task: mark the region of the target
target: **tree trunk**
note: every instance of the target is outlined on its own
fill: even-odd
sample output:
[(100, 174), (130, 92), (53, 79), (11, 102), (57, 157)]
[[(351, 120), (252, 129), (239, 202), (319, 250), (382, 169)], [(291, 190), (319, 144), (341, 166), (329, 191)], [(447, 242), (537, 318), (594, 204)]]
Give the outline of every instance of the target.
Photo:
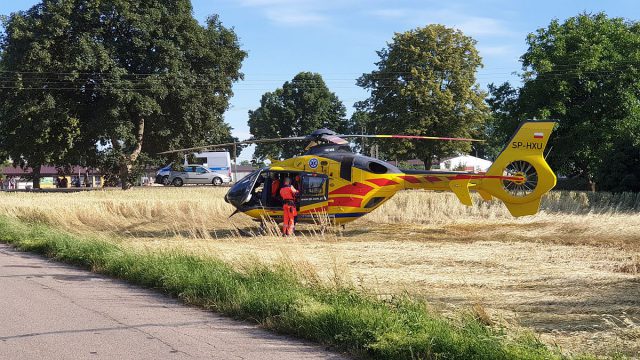
[(585, 178), (587, 181), (589, 188), (590, 191), (592, 192), (596, 192), (596, 184), (592, 176), (587, 172), (585, 174)]
[[(122, 154), (120, 158), (120, 169), (119, 174), (121, 182), (121, 188), (124, 190), (128, 190), (134, 185), (130, 180), (130, 175), (134, 165), (140, 154), (142, 149), (144, 132), (145, 122), (144, 118), (140, 118), (136, 130), (136, 140), (134, 148), (130, 154)], [(112, 145), (115, 150), (122, 150), (116, 139), (112, 137)]]
[(429, 154), (429, 155), (427, 155), (423, 161), (424, 161), (424, 169), (426, 170), (430, 170), (432, 166), (432, 159), (434, 157)]
[(42, 166), (38, 165), (34, 167), (32, 167), (32, 177), (33, 189), (40, 189), (41, 168), (41, 167)]
[(133, 183), (130, 181), (129, 177), (131, 172), (132, 166), (130, 163), (126, 162), (127, 156), (123, 156), (123, 160), (120, 165), (119, 178), (120, 176), (122, 190), (127, 190), (133, 187)]

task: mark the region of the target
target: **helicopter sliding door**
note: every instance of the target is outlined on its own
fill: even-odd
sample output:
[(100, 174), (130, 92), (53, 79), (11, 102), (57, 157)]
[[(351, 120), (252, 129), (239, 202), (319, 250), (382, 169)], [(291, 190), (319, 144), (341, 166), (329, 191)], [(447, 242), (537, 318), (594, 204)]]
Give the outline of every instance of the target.
[(323, 174), (313, 173), (301, 173), (301, 178), (299, 202), (299, 209), (301, 213), (310, 212), (319, 212), (326, 211), (328, 204), (328, 176)]
[(328, 203), (328, 176), (323, 174), (294, 171), (276, 171), (265, 174), (266, 179), (263, 203), (265, 207), (273, 210), (282, 209), (283, 202), (279, 194), (279, 192), (286, 178), (291, 179), (293, 185), (299, 192), (296, 202), (297, 209), (301, 214), (326, 210)]

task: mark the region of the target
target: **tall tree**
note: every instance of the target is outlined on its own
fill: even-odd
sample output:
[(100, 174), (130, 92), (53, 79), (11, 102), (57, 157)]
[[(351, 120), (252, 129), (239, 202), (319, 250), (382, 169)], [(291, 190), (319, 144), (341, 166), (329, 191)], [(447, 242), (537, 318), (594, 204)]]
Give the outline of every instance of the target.
[[(3, 142), (3, 138), (0, 133), (0, 162), (5, 163), (8, 158), (6, 151), (6, 147)], [(3, 80), (6, 74), (3, 70), (3, 64), (2, 60), (3, 54), (0, 48), (0, 84), (3, 84)], [(2, 123), (3, 115), (3, 108), (1, 104), (3, 100), (0, 100), (0, 123)], [(4, 94), (3, 87), (5, 86), (0, 85), (0, 99), (4, 98)], [(3, 22), (4, 16), (0, 15), (0, 26)], [(1, 39), (1, 32), (0, 37)]]
[[(56, 56), (60, 50), (56, 48), (56, 39), (63, 37), (64, 21), (50, 13), (38, 11), (43, 5), (33, 8), (27, 12), (15, 14), (7, 20), (5, 34), (0, 37), (0, 51), (2, 55), (0, 61), (0, 144), (13, 163), (24, 168), (31, 167), (34, 188), (40, 188), (40, 169), (42, 165), (58, 162), (68, 154), (79, 134), (79, 120), (66, 108), (74, 105), (74, 99), (62, 97), (50, 89), (64, 86), (57, 82), (56, 77), (66, 67), (62, 59)], [(57, 11), (65, 11), (65, 4), (50, 4)]]
[[(378, 69), (359, 78), (357, 84), (371, 92), (365, 106), (373, 114), (376, 130), (388, 133), (417, 135), (466, 137), (474, 135), (478, 132), (488, 113), (483, 94), (476, 83), (476, 70), (483, 65), (475, 47), (476, 41), (457, 30), (440, 25), (429, 25), (422, 28), (395, 34), (391, 43), (377, 53), (381, 60), (376, 63)], [(459, 152), (469, 151), (469, 143), (453, 142), (397, 142), (387, 141), (379, 144), (383, 152), (399, 159), (419, 158), (425, 161), (425, 167), (429, 168), (434, 158), (439, 158)]]
[[(367, 110), (366, 106), (366, 102), (357, 102), (354, 106), (355, 110), (352, 114), (349, 123), (350, 128), (349, 133), (354, 134), (374, 134), (378, 133), (376, 126), (376, 122), (373, 118), (374, 114)], [(355, 138), (354, 141), (356, 149), (366, 154), (371, 150), (371, 146), (374, 145), (373, 142), (363, 138)]]
[(640, 192), (640, 139), (631, 135), (623, 135), (615, 140), (611, 151), (604, 156), (607, 160), (600, 167), (596, 177), (599, 190), (618, 192)]
[(522, 119), (520, 118), (519, 95), (519, 89), (512, 87), (510, 83), (506, 82), (500, 85), (490, 84), (488, 86), (489, 93), (486, 101), (489, 107), (491, 114), (484, 126), (485, 143), (481, 143), (477, 146), (482, 149), (483, 156), (490, 159), (495, 159), (499, 154), (507, 143)]
[(623, 135), (638, 139), (640, 131), (640, 24), (620, 18), (609, 18), (605, 13), (591, 14), (584, 13), (561, 22), (554, 19), (548, 27), (539, 29), (527, 37), (529, 48), (522, 57), (525, 81), (520, 93), (519, 102), (526, 117), (550, 118), (559, 120), (559, 125), (550, 142), (554, 149), (549, 158), (551, 165), (563, 174), (583, 176), (590, 184), (593, 191), (596, 187), (596, 177), (607, 154), (611, 151), (616, 139)]
[[(349, 131), (349, 122), (346, 116), (346, 108), (336, 95), (328, 89), (320, 74), (308, 72), (301, 72), (290, 81), (285, 82), (282, 88), (266, 93), (262, 96), (259, 109), (249, 111), (249, 125), (251, 133), (258, 138), (269, 138), (299, 136), (307, 135), (317, 129), (325, 127), (340, 133)], [(299, 155), (307, 144), (299, 143), (288, 143), (284, 145), (276, 144), (258, 144), (253, 156), (258, 160), (269, 158), (279, 159)]]
[[(11, 84), (16, 88), (28, 86), (51, 96), (70, 119), (79, 119), (79, 137), (74, 150), (79, 155), (99, 143), (114, 153), (118, 159), (123, 188), (129, 188), (131, 170), (143, 151), (150, 154), (175, 146), (189, 146), (230, 140), (230, 128), (222, 119), (232, 93), (232, 83), (242, 78), (240, 67), (246, 53), (240, 49), (237, 37), (233, 30), (224, 27), (217, 16), (211, 16), (203, 27), (193, 18), (191, 2), (187, 0), (165, 0), (138, 2), (119, 0), (92, 1), (88, 0), (44, 0), (28, 11), (12, 14), (7, 23), (7, 33), (3, 40), (6, 68), (23, 77), (27, 74), (36, 74), (22, 83), (17, 79)], [(34, 78), (45, 79), (45, 84), (35, 82)]]

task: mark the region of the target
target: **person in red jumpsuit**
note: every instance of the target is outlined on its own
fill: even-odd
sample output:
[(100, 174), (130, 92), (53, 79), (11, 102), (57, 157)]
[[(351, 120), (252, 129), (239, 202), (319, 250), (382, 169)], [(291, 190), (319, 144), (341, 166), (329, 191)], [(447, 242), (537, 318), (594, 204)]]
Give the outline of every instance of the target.
[(274, 198), (279, 194), (280, 184), (280, 180), (278, 179), (276, 173), (272, 174), (271, 189), (271, 197)]
[(295, 201), (298, 191), (291, 183), (291, 179), (287, 177), (284, 180), (284, 184), (280, 191), (280, 195), (283, 200), (283, 226), (282, 231), (284, 236), (294, 235), (294, 229), (295, 225), (294, 220), (297, 215), (297, 211)]

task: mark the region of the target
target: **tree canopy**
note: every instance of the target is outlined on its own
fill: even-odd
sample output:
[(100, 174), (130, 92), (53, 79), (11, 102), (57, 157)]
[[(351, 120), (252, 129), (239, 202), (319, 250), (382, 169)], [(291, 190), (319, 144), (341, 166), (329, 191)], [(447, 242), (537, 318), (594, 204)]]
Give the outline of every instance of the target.
[[(381, 133), (415, 135), (469, 137), (477, 133), (488, 114), (487, 106), (484, 102), (484, 94), (476, 83), (476, 72), (482, 65), (481, 59), (475, 47), (476, 41), (457, 30), (435, 24), (402, 33), (396, 33), (391, 43), (377, 53), (380, 59), (376, 64), (378, 69), (359, 78), (357, 84), (370, 91), (370, 98), (358, 106), (370, 113), (367, 127)], [(428, 169), (434, 159), (470, 150), (470, 144), (459, 142), (397, 142), (388, 141), (379, 143), (381, 150), (388, 156), (399, 159), (422, 159)]]
[(596, 176), (598, 190), (617, 192), (636, 192), (640, 191), (640, 139), (627, 135), (623, 135), (615, 140), (611, 149), (604, 157), (607, 160), (602, 163)]
[(36, 13), (36, 6), (21, 16), (18, 12), (6, 21), (6, 35), (0, 39), (0, 46), (2, 54), (0, 61), (0, 134), (0, 143), (5, 153), (12, 159), (14, 164), (24, 167), (29, 166), (33, 168), (35, 187), (39, 187), (39, 170), (41, 165), (58, 162), (66, 156), (79, 136), (79, 120), (63, 108), (73, 104), (73, 99), (64, 99), (49, 89), (58, 86), (54, 74), (60, 73), (65, 65), (62, 58), (56, 57), (56, 54), (61, 55), (55, 47), (53, 38), (61, 36), (60, 19)]
[[(290, 81), (285, 82), (282, 87), (262, 95), (259, 108), (249, 111), (249, 125), (251, 134), (257, 138), (272, 138), (298, 136), (306, 135), (320, 128), (328, 128), (342, 134), (349, 130), (349, 122), (346, 116), (346, 108), (334, 93), (329, 90), (321, 76), (317, 73), (301, 72)], [(299, 155), (307, 144), (302, 142), (289, 142), (291, 143), (257, 144), (254, 156), (259, 161), (269, 158), (279, 159)]]
[(552, 151), (549, 160), (552, 166), (562, 174), (583, 176), (595, 189), (595, 180), (608, 154), (612, 151), (617, 139), (621, 137), (636, 139), (640, 136), (640, 67), (640, 24), (620, 18), (609, 18), (605, 13), (591, 14), (584, 13), (561, 22), (554, 19), (548, 27), (539, 29), (527, 37), (529, 48), (522, 57), (524, 72), (524, 83), (518, 99), (521, 117), (559, 119), (559, 125), (551, 140)]
[(486, 138), (486, 142), (480, 145), (483, 151), (483, 155), (487, 158), (495, 160), (509, 140), (522, 120), (519, 104), (519, 89), (514, 88), (510, 83), (506, 82), (498, 86), (494, 84), (488, 84), (489, 93), (486, 101), (489, 107), (491, 114), (484, 126), (483, 134)]
[[(21, 159), (30, 166), (41, 165), (69, 152), (83, 153), (88, 148), (96, 151), (96, 143), (119, 159), (121, 181), (126, 188), (129, 181), (129, 173), (143, 151), (150, 154), (172, 147), (185, 147), (231, 140), (230, 129), (222, 117), (232, 95), (232, 83), (242, 78), (240, 66), (247, 53), (241, 50), (235, 32), (223, 26), (218, 17), (212, 15), (203, 27), (193, 18), (191, 2), (187, 0), (161, 0), (149, 2), (72, 0), (63, 1), (45, 0), (28, 10), (11, 14), (6, 23), (6, 31), (1, 41), (4, 88), (0, 134), (4, 139), (23, 135), (22, 143), (41, 139), (21, 148), (9, 142), (6, 146), (14, 160)], [(38, 153), (47, 155), (40, 160)]]

